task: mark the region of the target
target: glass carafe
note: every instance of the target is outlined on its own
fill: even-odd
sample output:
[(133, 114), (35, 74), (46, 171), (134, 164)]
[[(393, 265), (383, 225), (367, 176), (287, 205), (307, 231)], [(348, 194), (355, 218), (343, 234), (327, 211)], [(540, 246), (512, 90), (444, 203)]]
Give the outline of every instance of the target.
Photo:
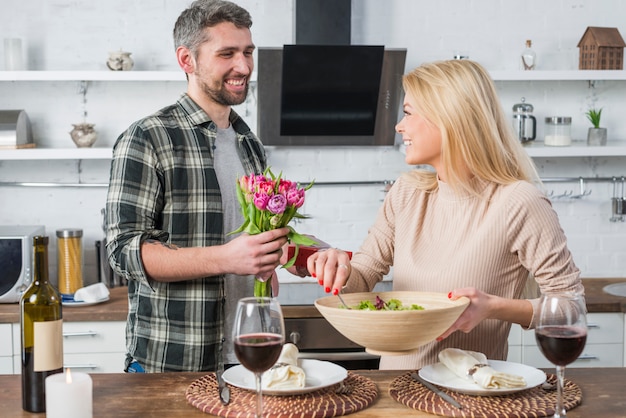
[(521, 97), (521, 103), (513, 105), (513, 128), (519, 139), (522, 143), (535, 140), (536, 136), (536, 119), (532, 114), (534, 109), (532, 105), (525, 102), (525, 98)]

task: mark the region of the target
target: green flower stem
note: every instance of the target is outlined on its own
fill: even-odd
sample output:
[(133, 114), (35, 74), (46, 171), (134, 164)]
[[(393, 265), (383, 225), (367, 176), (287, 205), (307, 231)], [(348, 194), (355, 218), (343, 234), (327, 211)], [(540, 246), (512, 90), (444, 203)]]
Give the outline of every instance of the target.
[(254, 297), (272, 297), (271, 279), (269, 280), (263, 281), (255, 277), (254, 282)]

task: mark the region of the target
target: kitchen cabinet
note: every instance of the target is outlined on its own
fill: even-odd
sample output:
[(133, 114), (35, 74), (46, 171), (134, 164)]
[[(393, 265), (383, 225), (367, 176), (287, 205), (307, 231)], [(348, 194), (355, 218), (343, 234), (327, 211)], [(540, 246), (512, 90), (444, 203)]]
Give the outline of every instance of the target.
[[(624, 314), (620, 312), (614, 313), (589, 313), (587, 318), (588, 326), (588, 334), (585, 348), (577, 360), (566, 367), (580, 367), (584, 368), (597, 367), (624, 367)], [(509, 346), (509, 353), (512, 353), (509, 360), (540, 368), (554, 367), (543, 355), (536, 344), (534, 330), (523, 330), (516, 324), (512, 329), (509, 341), (517, 342), (513, 347)], [(521, 333), (521, 344), (519, 339)]]
[[(180, 71), (22, 71), (0, 71), (0, 93), (4, 82), (53, 83), (63, 81), (69, 81), (88, 82), (93, 81), (109, 83), (125, 82), (130, 83), (185, 81), (184, 74)], [(498, 83), (526, 81), (551, 83), (565, 81), (580, 81), (592, 83), (596, 81), (626, 81), (626, 71), (588, 71), (490, 71), (492, 78)], [(0, 160), (90, 160), (94, 159), (105, 160), (111, 158), (111, 148), (101, 148), (97, 147), (91, 148), (46, 148), (24, 149), (0, 149)], [(607, 146), (587, 146), (585, 141), (574, 141), (571, 147), (555, 147), (545, 146), (542, 141), (532, 142), (524, 146), (531, 157), (577, 157), (626, 156), (626, 137), (622, 140), (616, 140), (610, 139)], [(252, 81), (257, 80), (253, 73)]]
[[(89, 321), (87, 322), (63, 322), (64, 367), (89, 373), (118, 373), (123, 371), (125, 356), (125, 331), (126, 321)], [(20, 374), (21, 370), (20, 361), (20, 324), (12, 324), (13, 328), (13, 373)], [(10, 324), (1, 324), (0, 336), (4, 327)], [(3, 357), (0, 351), (0, 368)]]
[[(0, 341), (3, 341), (0, 345), (0, 374), (13, 374), (13, 347), (12, 324), (0, 324)], [(19, 340), (18, 345), (19, 347)]]
[(507, 361), (519, 363), (523, 363), (522, 350), (522, 335), (523, 331), (520, 325), (516, 324), (512, 324), (508, 339), (508, 354)]

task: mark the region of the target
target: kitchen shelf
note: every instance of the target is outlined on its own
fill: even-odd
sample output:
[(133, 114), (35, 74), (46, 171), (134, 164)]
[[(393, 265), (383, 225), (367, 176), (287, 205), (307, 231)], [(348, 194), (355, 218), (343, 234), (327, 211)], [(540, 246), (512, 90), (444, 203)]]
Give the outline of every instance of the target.
[[(186, 81), (185, 73), (181, 70), (171, 71), (96, 71), (0, 71), (0, 81), (136, 81), (144, 82), (147, 81)], [(253, 71), (250, 77), (250, 81), (254, 83), (257, 79), (257, 73)]]
[(581, 70), (559, 71), (546, 71), (534, 70), (532, 71), (490, 71), (490, 74), (494, 81), (577, 81), (626, 80), (626, 70)]
[[(27, 81), (31, 82), (46, 81), (76, 81), (133, 82), (186, 81), (184, 73), (180, 70), (172, 71), (96, 71), (0, 71), (0, 81)], [(607, 80), (626, 81), (626, 71), (620, 70), (521, 71), (504, 71), (490, 71), (493, 80), (498, 81), (587, 81)], [(107, 160), (111, 158), (112, 152), (111, 148), (45, 148), (14, 149), (0, 149), (0, 161), (13, 160)], [(574, 141), (570, 147), (555, 147), (545, 146), (542, 141), (532, 141), (524, 146), (530, 156), (534, 158), (551, 157), (581, 157), (626, 156), (626, 140), (610, 140), (606, 146), (587, 146), (585, 141)], [(250, 81), (255, 82), (258, 74), (253, 73)]]
[(186, 81), (185, 75), (181, 70), (176, 71), (0, 71), (0, 81)]
[(112, 148), (79, 148), (37, 148), (15, 149), (0, 149), (0, 161), (5, 160), (84, 160), (111, 159), (112, 155)]
[[(0, 71), (0, 81), (186, 81), (184, 74), (181, 70), (172, 71), (95, 71)], [(626, 80), (626, 70), (581, 70), (559, 71), (518, 71), (497, 70), (489, 72), (494, 81), (585, 81), (608, 80)], [(256, 73), (252, 73), (251, 81), (256, 81)]]
[[(606, 146), (587, 146), (585, 141), (573, 141), (571, 146), (545, 146), (543, 142), (539, 141), (532, 141), (523, 145), (530, 157), (592, 157), (613, 156), (617, 157), (626, 156), (626, 140), (620, 141), (609, 141)], [(111, 159), (112, 155), (112, 148), (38, 148), (16, 149), (0, 149), (0, 161), (5, 160), (77, 160)]]
[(585, 141), (572, 141), (572, 146), (546, 146), (542, 141), (531, 141), (523, 145), (529, 156), (534, 157), (591, 157), (614, 156), (626, 156), (626, 141), (622, 140), (609, 140), (606, 146), (588, 146)]

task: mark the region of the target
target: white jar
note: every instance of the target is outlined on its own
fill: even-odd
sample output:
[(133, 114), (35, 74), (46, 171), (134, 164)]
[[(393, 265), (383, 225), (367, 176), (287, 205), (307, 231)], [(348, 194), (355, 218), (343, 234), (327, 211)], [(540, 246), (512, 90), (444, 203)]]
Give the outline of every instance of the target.
[(545, 117), (545, 146), (571, 146), (571, 117), (566, 117), (554, 116), (554, 117)]

